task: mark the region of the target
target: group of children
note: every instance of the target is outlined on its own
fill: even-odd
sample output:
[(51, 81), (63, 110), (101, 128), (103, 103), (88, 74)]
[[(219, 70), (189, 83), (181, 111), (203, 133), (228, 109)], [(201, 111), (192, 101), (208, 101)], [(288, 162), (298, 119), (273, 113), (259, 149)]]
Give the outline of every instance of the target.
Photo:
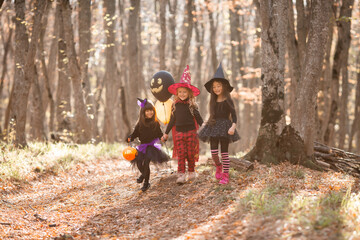
[[(200, 94), (200, 90), (191, 84), (191, 78), (189, 70), (189, 66), (186, 67), (179, 83), (172, 84), (168, 89), (171, 94), (175, 95), (170, 121), (163, 135), (159, 123), (156, 117), (156, 113), (154, 105), (148, 99), (138, 100), (138, 104), (141, 108), (139, 118), (132, 134), (127, 138), (127, 142), (133, 141), (135, 138), (139, 138), (141, 144), (137, 146), (138, 154), (132, 163), (136, 164), (141, 174), (137, 181), (139, 183), (143, 183), (142, 191), (146, 191), (150, 186), (149, 180), (150, 176), (150, 162), (157, 163), (163, 163), (169, 161), (169, 156), (161, 150), (160, 139), (163, 143), (168, 139), (168, 135), (171, 129), (174, 144), (173, 153), (173, 158), (178, 159), (178, 176), (176, 181), (179, 185), (186, 182), (186, 160), (188, 167), (188, 180), (196, 179), (195, 164), (199, 157), (199, 139), (210, 143), (211, 155), (216, 168), (215, 178), (218, 179), (220, 184), (228, 184), (230, 163), (228, 151), (229, 143), (234, 142), (240, 139), (239, 135), (236, 130), (236, 126), (237, 118), (234, 104), (231, 98), (230, 93), (233, 89), (225, 75), (221, 63), (212, 79), (207, 82), (204, 86), (211, 95), (209, 104), (210, 116), (207, 122), (204, 123), (195, 101), (195, 97)], [(221, 161), (219, 155), (219, 147), (220, 145)]]

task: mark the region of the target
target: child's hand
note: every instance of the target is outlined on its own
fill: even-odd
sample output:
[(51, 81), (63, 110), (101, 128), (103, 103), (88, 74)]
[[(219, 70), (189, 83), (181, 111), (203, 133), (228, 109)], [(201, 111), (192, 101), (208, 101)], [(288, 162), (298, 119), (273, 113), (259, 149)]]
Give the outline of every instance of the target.
[(164, 134), (161, 139), (162, 143), (163, 142), (167, 141), (168, 138), (168, 134)]
[(234, 135), (235, 131), (235, 129), (231, 127), (228, 131), (229, 136), (230, 135)]

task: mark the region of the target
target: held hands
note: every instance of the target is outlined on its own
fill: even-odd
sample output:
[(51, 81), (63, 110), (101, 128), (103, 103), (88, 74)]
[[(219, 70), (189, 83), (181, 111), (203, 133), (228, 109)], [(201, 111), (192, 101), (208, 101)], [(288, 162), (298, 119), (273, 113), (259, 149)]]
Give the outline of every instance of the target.
[(231, 127), (228, 131), (229, 136), (230, 135), (234, 135), (235, 131), (235, 127)]
[(163, 134), (162, 138), (161, 136), (161, 141), (163, 142), (167, 141), (168, 137), (168, 134)]

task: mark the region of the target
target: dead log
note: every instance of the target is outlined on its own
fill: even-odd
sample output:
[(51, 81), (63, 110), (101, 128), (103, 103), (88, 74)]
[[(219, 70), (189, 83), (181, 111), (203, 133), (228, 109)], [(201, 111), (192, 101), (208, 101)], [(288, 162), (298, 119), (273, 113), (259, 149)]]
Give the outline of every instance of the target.
[(321, 143), (315, 142), (314, 149), (314, 156), (317, 161), (323, 168), (325, 170), (331, 169), (332, 170), (344, 173), (349, 174), (356, 177), (360, 177), (360, 155), (344, 151), (344, 150), (332, 147), (327, 146)]
[(230, 166), (236, 170), (241, 171), (249, 171), (254, 169), (254, 165), (253, 163), (248, 161), (244, 159), (234, 158), (230, 158)]

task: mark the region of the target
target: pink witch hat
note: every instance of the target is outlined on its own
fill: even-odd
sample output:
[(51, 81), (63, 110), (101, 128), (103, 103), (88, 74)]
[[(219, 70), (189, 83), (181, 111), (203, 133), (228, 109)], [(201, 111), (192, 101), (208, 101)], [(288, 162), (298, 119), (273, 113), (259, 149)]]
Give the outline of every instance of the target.
[(184, 87), (190, 89), (193, 93), (194, 96), (196, 96), (200, 94), (200, 90), (196, 87), (192, 85), (191, 84), (191, 79), (189, 67), (187, 64), (186, 68), (185, 68), (181, 78), (180, 83), (176, 83), (169, 86), (168, 89), (168, 90), (171, 94), (176, 95), (177, 93), (177, 89), (181, 87)]

